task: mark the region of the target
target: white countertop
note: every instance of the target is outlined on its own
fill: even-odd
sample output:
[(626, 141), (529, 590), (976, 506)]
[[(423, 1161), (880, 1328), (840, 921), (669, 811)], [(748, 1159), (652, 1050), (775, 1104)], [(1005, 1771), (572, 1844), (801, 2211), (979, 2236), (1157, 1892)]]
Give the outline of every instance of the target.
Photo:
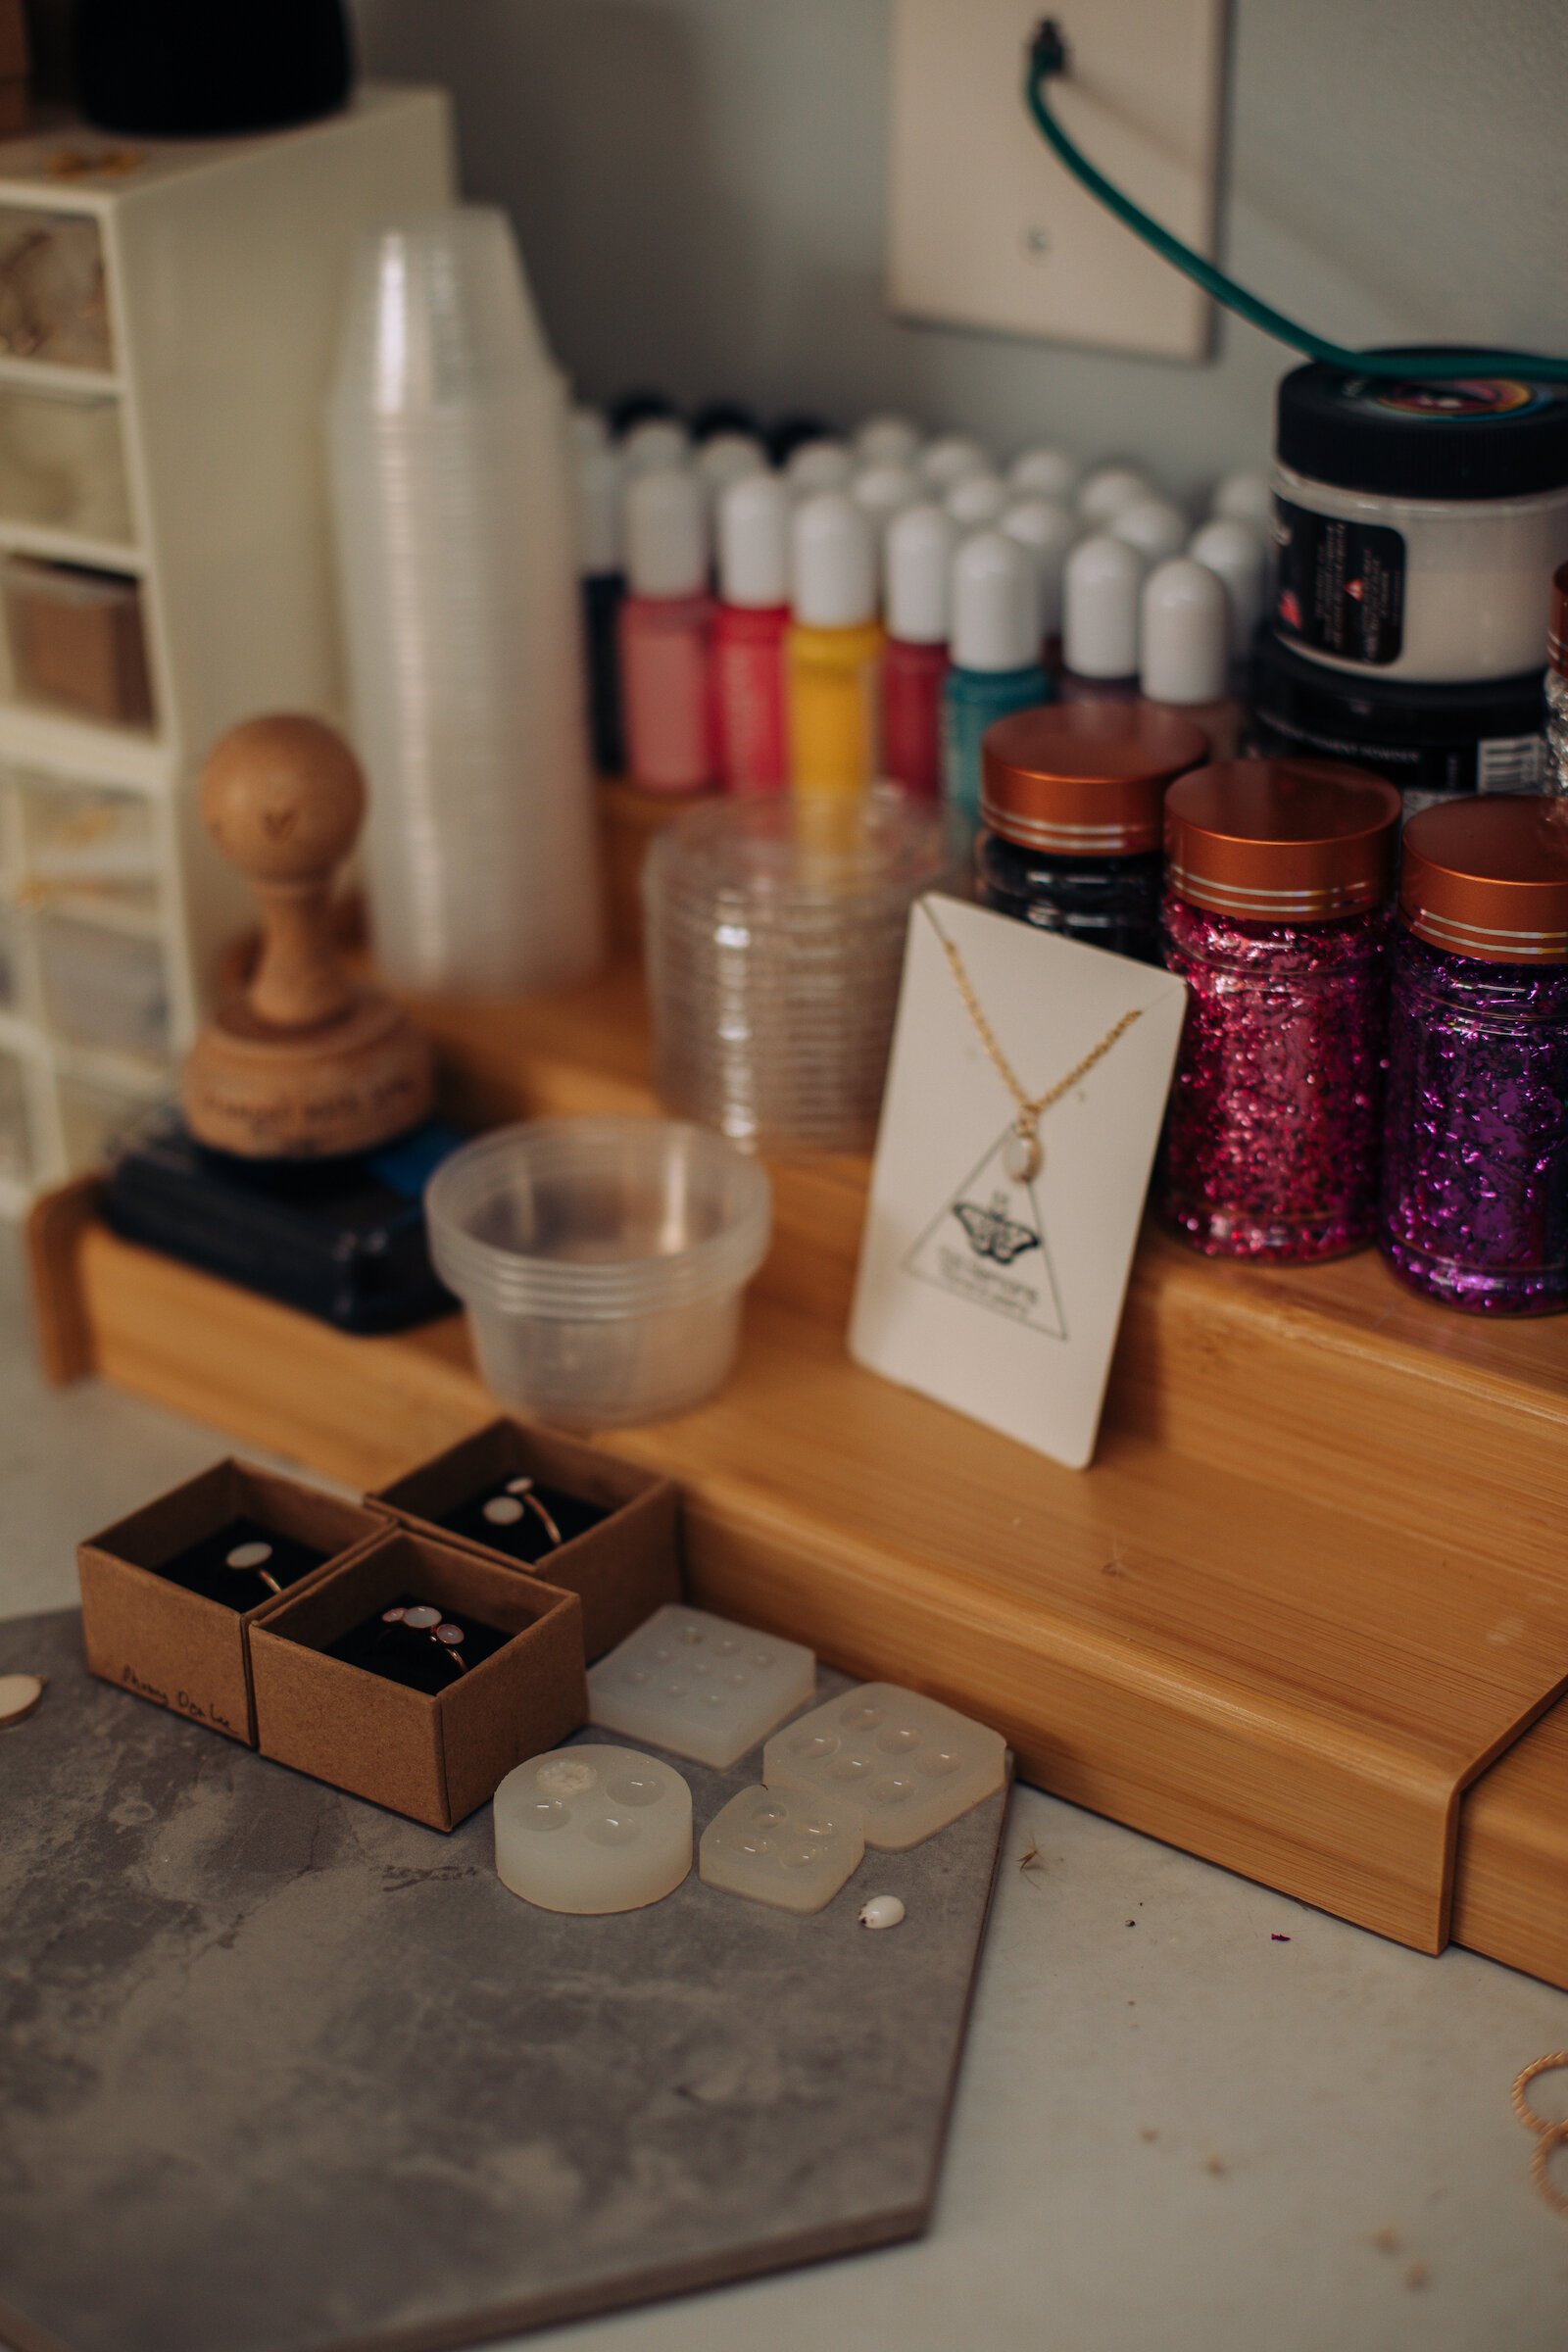
[[(547, 2352), (796, 2352), (804, 2345), (880, 2352), (1563, 2352), (1568, 2343), (1568, 2224), (1539, 2199), (1527, 2177), (1532, 2143), (1511, 2115), (1508, 2086), (1522, 2064), (1568, 2041), (1568, 1996), (1454, 1948), (1436, 1961), (1414, 1954), (1030, 1789), (1015, 1792), (934, 2228), (923, 2241), (525, 2339)], [(6, 1533), (0, 1614), (20, 1614), (74, 1601), (74, 1542), (224, 1451), (214, 1432), (91, 1382), (51, 1394), (34, 1371), (15, 1250), (0, 1249), (0, 1458)]]

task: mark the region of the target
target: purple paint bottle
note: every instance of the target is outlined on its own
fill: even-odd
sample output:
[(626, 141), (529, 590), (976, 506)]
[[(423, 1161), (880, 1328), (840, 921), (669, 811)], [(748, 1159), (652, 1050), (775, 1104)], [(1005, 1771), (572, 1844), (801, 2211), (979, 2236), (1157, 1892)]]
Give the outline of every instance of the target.
[(1568, 805), (1535, 795), (1483, 795), (1430, 808), (1405, 828), (1389, 1051), (1388, 1102), (1380, 1241), (1389, 1262), (1411, 1286), (1451, 1306), (1482, 1314), (1540, 1314), (1568, 1309)]

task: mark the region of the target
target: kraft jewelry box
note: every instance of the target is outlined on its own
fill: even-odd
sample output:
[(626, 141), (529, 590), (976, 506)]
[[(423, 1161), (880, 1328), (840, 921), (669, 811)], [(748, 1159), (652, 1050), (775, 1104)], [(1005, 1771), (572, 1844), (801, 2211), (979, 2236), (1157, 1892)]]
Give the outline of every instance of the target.
[(586, 1659), (591, 1665), (661, 1606), (680, 1598), (679, 1495), (672, 1481), (613, 1458), (577, 1440), (502, 1416), (367, 1498), (368, 1505), (388, 1510), (403, 1524), (439, 1542), (477, 1551), (576, 1593), (581, 1601)]
[(229, 1457), (77, 1545), (85, 1658), (93, 1675), (249, 1745), (256, 1744), (247, 1640), (251, 1627), (292, 1591), (304, 1588), (388, 1527), (388, 1515), (370, 1503), (356, 1503)]
[(441, 1831), (449, 1831), (491, 1796), (504, 1776), (525, 1758), (558, 1745), (587, 1720), (587, 1695), (579, 1597), (499, 1561), (385, 1523), (379, 1538), (277, 1604), (249, 1628), (258, 1746), (270, 1759)]

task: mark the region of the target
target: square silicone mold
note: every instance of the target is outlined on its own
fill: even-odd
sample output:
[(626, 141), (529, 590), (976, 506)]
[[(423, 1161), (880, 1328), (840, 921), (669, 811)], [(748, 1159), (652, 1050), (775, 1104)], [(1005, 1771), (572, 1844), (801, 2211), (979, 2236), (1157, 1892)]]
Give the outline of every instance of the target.
[(732, 1765), (815, 1691), (815, 1659), (805, 1645), (754, 1631), (699, 1608), (679, 1605), (662, 1607), (594, 1669), (589, 1678), (590, 1721), (597, 1726), (718, 1769)]
[(864, 1855), (864, 1837), (859, 1813), (854, 1803), (828, 1805), (813, 1791), (755, 1787), (737, 1792), (708, 1826), (701, 1839), (699, 1863), (704, 1884), (800, 1915), (820, 1911), (854, 1875)]
[(1004, 1786), (1007, 1750), (1001, 1736), (939, 1701), (886, 1683), (861, 1685), (793, 1722), (766, 1742), (761, 1779), (769, 1788), (808, 1790), (829, 1807), (851, 1803), (859, 1808), (867, 1846), (900, 1851), (920, 1842)]

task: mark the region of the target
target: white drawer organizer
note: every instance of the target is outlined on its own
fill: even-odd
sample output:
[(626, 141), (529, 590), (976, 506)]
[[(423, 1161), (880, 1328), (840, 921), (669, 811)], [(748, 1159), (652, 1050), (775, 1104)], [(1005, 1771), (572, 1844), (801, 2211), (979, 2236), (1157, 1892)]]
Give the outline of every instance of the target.
[(213, 143), (125, 142), (74, 127), (0, 145), (0, 584), (22, 558), (35, 598), (41, 581), (79, 619), (139, 600), (151, 715), (118, 719), (69, 707), (12, 628), (0, 629), (0, 1212), (17, 1213), (36, 1192), (94, 1159), (107, 1136), (141, 1104), (166, 1094), (212, 983), (218, 952), (244, 920), (243, 884), (210, 850), (195, 810), (195, 782), (206, 749), (232, 722), (270, 708), (337, 712), (341, 699), (320, 418), (350, 252), (368, 225), (452, 200), (449, 111), (439, 91), (368, 89), (342, 116), (287, 132)]

